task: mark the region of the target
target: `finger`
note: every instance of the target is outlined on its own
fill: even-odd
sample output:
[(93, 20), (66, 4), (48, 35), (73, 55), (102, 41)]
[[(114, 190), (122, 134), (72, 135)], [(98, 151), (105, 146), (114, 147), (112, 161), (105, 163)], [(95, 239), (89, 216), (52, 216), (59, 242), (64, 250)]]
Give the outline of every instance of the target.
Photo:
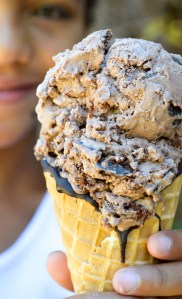
[(115, 290), (119, 293), (124, 295), (149, 296), (177, 296), (182, 294), (182, 262), (172, 262), (170, 263), (154, 265), (149, 265), (134, 267), (125, 268), (121, 269), (115, 273), (113, 280), (113, 285)]
[[(122, 296), (116, 293), (112, 292), (102, 292), (100, 293), (89, 293), (80, 295), (72, 296), (66, 299), (141, 299), (141, 297)], [(152, 297), (146, 297), (143, 299), (155, 299)]]
[(73, 290), (73, 286), (71, 280), (70, 272), (67, 265), (67, 260), (65, 254), (62, 252), (54, 252), (50, 254), (47, 259), (46, 266), (49, 273), (56, 282), (63, 287), (67, 289), (72, 291)]
[(168, 231), (162, 231), (154, 234), (149, 238), (147, 246), (148, 246), (148, 249), (152, 256), (153, 256), (159, 259), (179, 261), (182, 261), (182, 230), (170, 230)]

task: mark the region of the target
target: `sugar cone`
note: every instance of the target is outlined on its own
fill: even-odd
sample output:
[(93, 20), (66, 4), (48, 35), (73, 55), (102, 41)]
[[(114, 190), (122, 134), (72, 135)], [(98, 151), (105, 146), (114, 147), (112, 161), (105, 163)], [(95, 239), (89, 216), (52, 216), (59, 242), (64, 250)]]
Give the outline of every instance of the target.
[(109, 291), (113, 291), (112, 282), (112, 278), (114, 274), (119, 268), (131, 265), (151, 264), (155, 262), (154, 258), (150, 255), (147, 249), (147, 241), (150, 235), (158, 231), (160, 226), (163, 229), (169, 229), (172, 227), (181, 191), (182, 183), (182, 175), (175, 179), (171, 185), (162, 192), (163, 201), (158, 204), (156, 208), (156, 212), (161, 218), (161, 223), (155, 215), (146, 220), (143, 227), (132, 230), (128, 235), (125, 253), (125, 262), (121, 262), (122, 258), (121, 253), (122, 250), (118, 234), (114, 228), (110, 228), (102, 226), (102, 215), (90, 204), (82, 199), (71, 197), (63, 193), (57, 192), (55, 179), (51, 176), (49, 172), (44, 172), (48, 190), (54, 200), (55, 213), (61, 228), (62, 237), (66, 252), (69, 267), (75, 291), (78, 293), (88, 292)]

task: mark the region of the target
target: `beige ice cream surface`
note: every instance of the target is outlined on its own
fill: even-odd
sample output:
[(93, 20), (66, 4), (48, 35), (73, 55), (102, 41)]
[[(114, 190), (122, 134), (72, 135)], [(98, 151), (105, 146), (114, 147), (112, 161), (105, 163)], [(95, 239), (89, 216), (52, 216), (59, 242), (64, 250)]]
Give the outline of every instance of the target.
[(89, 193), (92, 198), (98, 202), (105, 223), (113, 226), (117, 226), (122, 230), (134, 225), (142, 225), (146, 218), (153, 214), (155, 203), (161, 199), (159, 193), (173, 181), (178, 171), (178, 165), (182, 157), (181, 143), (182, 133), (182, 56), (169, 53), (159, 44), (144, 40), (127, 38), (123, 39), (116, 39), (110, 47), (109, 41), (112, 35), (111, 30), (102, 30), (93, 33), (69, 50), (54, 56), (55, 66), (49, 70), (44, 81), (38, 88), (37, 93), (39, 100), (36, 110), (42, 126), (40, 136), (35, 148), (35, 154), (38, 159), (46, 159), (48, 163), (57, 169), (61, 176), (68, 179), (76, 193), (81, 194)]

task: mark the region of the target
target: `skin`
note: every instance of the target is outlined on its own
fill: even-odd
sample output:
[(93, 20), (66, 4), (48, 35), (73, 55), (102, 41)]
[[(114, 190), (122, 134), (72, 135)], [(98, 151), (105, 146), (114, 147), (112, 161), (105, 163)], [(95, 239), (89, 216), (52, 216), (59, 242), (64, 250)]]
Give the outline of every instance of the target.
[[(116, 292), (120, 294), (120, 298), (126, 298), (125, 296), (129, 296), (128, 298), (142, 298), (181, 298), (182, 292), (182, 230), (171, 230), (169, 231), (161, 231), (151, 236), (148, 241), (148, 250), (153, 256), (164, 261), (157, 265), (150, 265), (126, 268), (127, 274), (133, 273), (137, 273), (140, 282), (137, 287), (133, 287), (129, 281), (129, 279), (124, 278), (124, 270), (122, 269), (116, 272), (113, 279), (113, 286)], [(69, 271), (67, 267), (66, 258), (64, 253), (57, 252), (52, 254), (48, 257), (47, 264), (47, 269), (51, 276), (61, 285), (71, 290), (72, 286)], [(102, 298), (103, 294), (98, 294), (97, 298)], [(108, 298), (115, 298), (115, 293)], [(85, 298), (91, 299), (92, 295), (89, 296)], [(64, 269), (64, 271), (60, 273), (60, 269)], [(166, 242), (169, 241), (169, 244)]]
[[(47, 70), (52, 66), (52, 56), (58, 52), (70, 47), (82, 38), (85, 30), (84, 19), (84, 1), (80, 1), (78, 6), (76, 0), (0, 0), (0, 166), (0, 253), (12, 245), (29, 222), (41, 200), (45, 187), (41, 167), (35, 160), (32, 150), (36, 140), (36, 119), (34, 113), (34, 108), (37, 102), (35, 95), (36, 87), (43, 79)], [(174, 262), (152, 266), (144, 266), (132, 269), (142, 276), (140, 287), (131, 292), (129, 299), (132, 295), (141, 296), (170, 296), (182, 294), (181, 285), (182, 285), (181, 264), (182, 232), (165, 232), (171, 238), (173, 245), (169, 251), (162, 255), (154, 245), (152, 237), (149, 241), (149, 250), (154, 256), (166, 260), (173, 260)], [(49, 256), (47, 266), (50, 273), (59, 283), (68, 288), (72, 287), (69, 273), (64, 255), (57, 253)], [(40, 9), (51, 3), (56, 5), (56, 10), (63, 10), (70, 17), (66, 18), (46, 17), (40, 14)], [(121, 287), (120, 276), (120, 271), (114, 277), (113, 284), (117, 292), (124, 295)], [(169, 283), (163, 278), (163, 284), (154, 283), (154, 278), (162, 273)], [(97, 298), (106, 298), (106, 294), (98, 294)], [(118, 298), (118, 294), (110, 294), (110, 298)]]
[[(85, 31), (84, 8), (84, 0), (0, 0), (0, 166), (0, 253), (12, 245), (29, 222), (41, 200), (45, 190), (45, 186), (40, 163), (36, 162), (33, 154), (33, 150), (37, 137), (37, 122), (34, 110), (37, 103), (36, 93), (36, 89), (39, 83), (41, 83), (48, 69), (53, 65), (52, 56), (59, 52), (71, 47), (82, 38)], [(51, 14), (48, 16), (45, 12), (49, 4), (54, 5), (51, 9)], [(56, 11), (60, 14), (55, 16)]]
[[(74, 299), (95, 299), (99, 298), (108, 299), (112, 298), (115, 299), (119, 299), (122, 297), (119, 294), (115, 293), (108, 292), (108, 293), (105, 292), (100, 294), (99, 293), (95, 293), (85, 294), (69, 297), (71, 299), (71, 298)], [(123, 299), (125, 298), (126, 299), (132, 299), (133, 297), (124, 296)], [(136, 297), (134, 298), (136, 299)]]

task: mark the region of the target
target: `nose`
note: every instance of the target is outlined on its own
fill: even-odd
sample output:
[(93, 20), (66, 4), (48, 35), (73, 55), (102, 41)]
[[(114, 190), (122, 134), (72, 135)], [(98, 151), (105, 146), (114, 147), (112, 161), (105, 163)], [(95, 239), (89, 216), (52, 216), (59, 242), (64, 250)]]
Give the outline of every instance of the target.
[(12, 18), (4, 17), (3, 19), (1, 15), (0, 22), (0, 67), (9, 66), (20, 64), (27, 64), (31, 59), (32, 51), (30, 43), (26, 34), (26, 30), (24, 26), (18, 22), (13, 22)]

